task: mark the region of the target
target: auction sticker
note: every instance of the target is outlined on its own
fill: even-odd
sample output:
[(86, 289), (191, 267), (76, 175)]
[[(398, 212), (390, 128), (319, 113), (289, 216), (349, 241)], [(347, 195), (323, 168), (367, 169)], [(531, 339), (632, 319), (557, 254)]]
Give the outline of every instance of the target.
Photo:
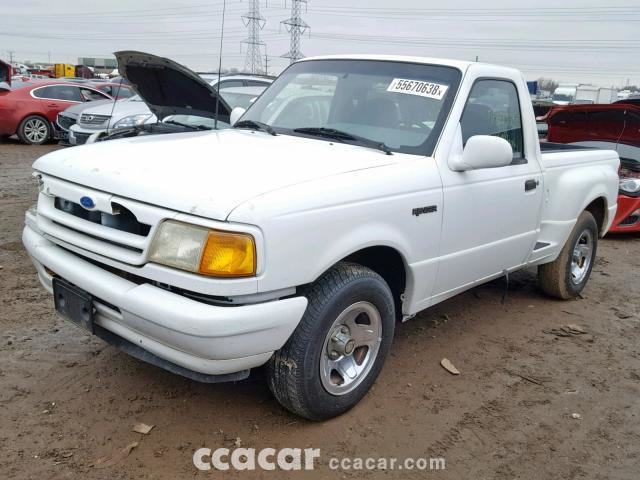
[(443, 98), (449, 86), (440, 84), (417, 80), (403, 79), (395, 78), (391, 83), (387, 89), (388, 92), (401, 93), (425, 97), (440, 100)]

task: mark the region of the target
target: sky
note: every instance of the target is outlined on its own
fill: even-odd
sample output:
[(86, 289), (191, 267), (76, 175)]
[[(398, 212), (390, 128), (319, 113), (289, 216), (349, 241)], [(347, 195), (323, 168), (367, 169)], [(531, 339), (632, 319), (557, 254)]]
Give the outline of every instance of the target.
[[(394, 54), (451, 58), (501, 64), (520, 68), (529, 80), (545, 77), (558, 81), (620, 87), (628, 84), (640, 85), (640, 0), (581, 0), (526, 0), (514, 1), (498, 0), (437, 2), (433, 0), (349, 0), (308, 0), (302, 16), (311, 29), (302, 37), (302, 51), (306, 56), (348, 53)], [(139, 50), (171, 58), (197, 71), (216, 71), (218, 66), (223, 5), (225, 0), (114, 0), (96, 2), (88, 0), (0, 0), (0, 58), (7, 59), (11, 50), (15, 60), (76, 63), (79, 57), (106, 57), (117, 50)], [(259, 4), (266, 23), (261, 31), (261, 40), (265, 42), (263, 51), (269, 59), (269, 73), (278, 74), (290, 61), (280, 57), (289, 50), (289, 37), (286, 29), (280, 22), (290, 17), (291, 0), (262, 0)], [(249, 8), (250, 0), (226, 0), (226, 8), (222, 60), (223, 68), (244, 68), (246, 47), (240, 42), (248, 36), (241, 17)]]

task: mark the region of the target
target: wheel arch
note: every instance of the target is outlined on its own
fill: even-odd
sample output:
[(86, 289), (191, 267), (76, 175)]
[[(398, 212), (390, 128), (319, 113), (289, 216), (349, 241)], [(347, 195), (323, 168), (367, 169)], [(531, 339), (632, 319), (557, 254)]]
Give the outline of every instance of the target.
[(358, 249), (345, 256), (327, 268), (325, 272), (340, 262), (353, 262), (371, 269), (382, 277), (388, 284), (393, 294), (397, 318), (401, 320), (403, 313), (403, 296), (407, 288), (407, 283), (409, 276), (409, 269), (406, 260), (400, 251), (393, 247), (386, 245), (374, 245)]
[(37, 116), (41, 118), (47, 122), (49, 124), (53, 123), (47, 118), (46, 114), (45, 114), (40, 111), (32, 111), (34, 112), (27, 113), (22, 115), (19, 122), (18, 121), (18, 126), (27, 118), (31, 116)]
[(607, 224), (608, 226), (608, 210), (607, 199), (603, 196), (599, 196), (588, 204), (583, 210), (590, 212), (594, 217), (596, 221), (598, 228), (599, 235), (603, 237)]

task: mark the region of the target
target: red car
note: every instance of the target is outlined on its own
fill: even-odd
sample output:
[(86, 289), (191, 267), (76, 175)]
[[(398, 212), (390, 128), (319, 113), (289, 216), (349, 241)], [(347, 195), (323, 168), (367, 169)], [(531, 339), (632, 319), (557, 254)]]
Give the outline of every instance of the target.
[(619, 197), (617, 213), (610, 232), (640, 232), (640, 105), (632, 102), (626, 103), (618, 102), (610, 105), (573, 105), (553, 108), (546, 117), (548, 128), (547, 140), (551, 142), (562, 143), (616, 150), (621, 158)]
[(71, 83), (62, 81), (34, 80), (25, 82), (14, 82), (9, 90), (0, 89), (0, 136), (9, 136), (17, 134), (21, 141), (28, 144), (43, 144), (54, 137), (54, 123), (59, 112), (74, 104), (96, 100), (111, 99), (111, 96), (89, 85)]

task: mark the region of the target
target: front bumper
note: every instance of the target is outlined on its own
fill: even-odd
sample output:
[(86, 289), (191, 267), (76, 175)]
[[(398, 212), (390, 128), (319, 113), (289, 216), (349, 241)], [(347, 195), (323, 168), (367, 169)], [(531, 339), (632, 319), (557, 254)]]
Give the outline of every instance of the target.
[(612, 225), (609, 231), (612, 232), (636, 232), (640, 231), (640, 215), (638, 215), (640, 208), (640, 197), (632, 197), (624, 195), (619, 195), (617, 201), (618, 208)]
[(99, 130), (89, 133), (77, 131), (70, 129), (68, 135), (68, 143), (75, 146), (84, 145), (93, 133), (100, 133), (101, 131)]
[(149, 284), (137, 284), (101, 268), (62, 248), (46, 238), (28, 224), (23, 231), (23, 242), (36, 267), (40, 282), (52, 294), (52, 272), (95, 296), (95, 324), (159, 358), (192, 372), (209, 375), (223, 375), (244, 371), (264, 364), (277, 349), (281, 348), (297, 326), (307, 306), (306, 297), (297, 297), (241, 306), (214, 306), (196, 301)]

